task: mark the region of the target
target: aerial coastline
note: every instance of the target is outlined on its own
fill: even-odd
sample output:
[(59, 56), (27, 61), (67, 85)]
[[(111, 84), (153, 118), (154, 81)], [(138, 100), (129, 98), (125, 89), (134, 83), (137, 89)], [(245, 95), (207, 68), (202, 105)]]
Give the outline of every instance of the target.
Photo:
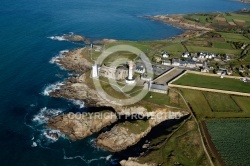
[[(112, 108), (115, 112), (114, 119), (110, 119), (111, 121), (100, 123), (89, 121), (87, 117), (83, 117), (82, 121), (67, 118), (64, 114), (49, 120), (48, 128), (58, 129), (73, 140), (83, 139), (87, 136), (100, 131), (105, 127), (109, 126), (117, 121), (117, 115), (123, 115), (132, 116), (136, 113), (147, 120), (135, 120), (131, 122), (119, 122), (108, 131), (100, 134), (97, 138), (96, 144), (104, 149), (113, 152), (117, 152), (125, 150), (129, 147), (134, 145), (149, 133), (152, 128), (167, 120), (183, 118), (191, 114), (186, 123), (192, 124), (190, 128), (199, 134), (200, 127), (195, 125), (194, 121), (200, 120), (193, 113), (192, 109), (183, 98), (182, 94), (178, 92), (183, 90), (173, 88), (169, 88), (167, 96), (173, 101), (178, 98), (178, 102), (171, 105), (171, 101), (168, 105), (156, 102), (152, 98), (152, 92), (150, 97), (139, 102), (132, 106), (125, 107), (116, 105), (111, 103), (98, 94), (93, 83), (91, 76), (93, 72), (91, 69), (100, 54), (106, 49), (114, 45), (125, 44), (130, 44), (142, 48), (151, 59), (153, 64), (158, 67), (169, 66), (169, 71), (162, 71), (164, 75), (169, 78), (166, 85), (173, 80), (182, 76), (184, 70), (190, 70), (213, 73), (223, 78), (224, 75), (231, 75), (230, 72), (237, 77), (246, 79), (247, 83), (249, 73), (247, 71), (248, 57), (249, 39), (233, 41), (227, 39), (225, 33), (233, 34), (243, 32), (247, 29), (248, 24), (238, 19), (227, 22), (225, 13), (207, 13), (203, 14), (174, 15), (166, 16), (150, 16), (149, 18), (169, 24), (186, 30), (183, 34), (167, 40), (157, 41), (144, 41), (140, 42), (108, 40), (104, 40), (95, 42), (89, 46), (64, 53), (62, 57), (58, 58), (55, 62), (68, 70), (75, 71), (77, 75), (66, 80), (60, 88), (49, 94), (50, 96), (70, 99), (83, 100), (86, 104), (86, 106)], [(151, 152), (147, 152), (150, 154), (138, 156), (134, 159), (124, 160), (119, 164), (125, 165), (129, 163), (135, 165), (139, 163), (152, 165), (160, 163), (155, 163), (149, 160)], [(211, 158), (215, 156), (206, 152), (202, 150), (202, 161), (207, 165), (211, 164)], [(213, 44), (218, 42), (223, 43), (221, 50), (215, 49)], [(152, 117), (159, 112), (164, 118), (156, 120)], [(200, 149), (204, 145), (202, 137), (196, 144)], [(161, 78), (162, 72), (153, 79), (160, 82), (166, 77)], [(98, 78), (103, 81), (106, 89), (111, 88), (105, 83), (106, 79), (102, 77)], [(201, 43), (199, 38), (203, 39), (206, 38), (212, 40), (205, 43)], [(240, 61), (233, 61), (233, 66), (227, 64), (228, 59), (238, 60)], [(181, 61), (176, 58), (181, 55), (184, 66), (179, 67)], [(238, 13), (227, 13), (230, 17), (241, 15)], [(203, 53), (195, 50), (202, 48), (209, 50)], [(239, 69), (234, 66), (239, 66), (245, 68), (243, 73)], [(222, 48), (230, 42), (231, 48)], [(131, 124), (139, 127), (137, 130), (132, 129)], [(110, 58), (106, 63), (110, 63), (115, 58)], [(110, 92), (121, 97), (119, 93), (112, 91)], [(120, 53), (119, 56), (126, 57), (125, 53)], [(200, 47), (194, 48), (196, 41)], [(189, 61), (192, 57), (196, 59), (203, 59)], [(169, 47), (169, 45), (176, 45), (176, 48)], [(250, 84), (243, 84), (247, 89)], [(218, 165), (219, 159), (213, 162)], [(209, 68), (206, 62), (211, 62)], [(86, 123), (84, 128), (80, 123)], [(222, 33), (218, 29), (226, 31)], [(235, 45), (240, 45), (239, 49)], [(173, 157), (175, 162), (177, 162), (175, 157)], [(167, 115), (171, 112), (171, 116)], [(192, 140), (188, 140), (193, 144)], [(154, 153), (158, 153), (157, 149)], [(209, 147), (204, 148), (209, 150)], [(185, 128), (185, 121), (183, 123)], [(228, 53), (223, 51), (229, 51)], [(220, 156), (215, 157), (220, 158)]]

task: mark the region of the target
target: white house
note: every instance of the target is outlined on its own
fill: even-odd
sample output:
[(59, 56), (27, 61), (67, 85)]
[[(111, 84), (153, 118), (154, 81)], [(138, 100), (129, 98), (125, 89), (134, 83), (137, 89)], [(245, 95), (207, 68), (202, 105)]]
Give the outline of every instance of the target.
[(178, 59), (173, 59), (172, 61), (172, 65), (175, 66), (180, 66), (180, 60)]
[(136, 65), (135, 72), (137, 73), (141, 73), (139, 74), (145, 73), (145, 67), (142, 65)]
[(183, 58), (189, 58), (191, 54), (188, 52), (184, 52), (182, 55)]
[(167, 52), (163, 52), (162, 55), (163, 58), (169, 58), (170, 56)]
[(162, 65), (171, 65), (171, 62), (168, 60), (163, 60), (162, 63)]

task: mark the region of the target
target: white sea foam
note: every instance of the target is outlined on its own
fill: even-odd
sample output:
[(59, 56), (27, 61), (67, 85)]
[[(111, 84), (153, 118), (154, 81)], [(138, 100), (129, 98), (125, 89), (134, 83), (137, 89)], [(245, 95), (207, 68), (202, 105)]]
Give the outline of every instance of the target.
[(55, 57), (51, 57), (53, 58), (49, 61), (52, 65), (53, 64), (58, 61), (58, 59), (64, 56), (64, 54), (69, 52), (69, 50), (63, 50), (59, 52), (59, 55), (58, 53)]
[(62, 41), (66, 41), (68, 40), (63, 37), (65, 36), (50, 36), (52, 37), (47, 37), (52, 40)]
[[(43, 134), (45, 137), (53, 142), (57, 141), (62, 134), (61, 133), (59, 130), (47, 130), (43, 132)], [(56, 136), (52, 136), (52, 134), (56, 134), (58, 136), (54, 137)]]
[(44, 96), (49, 96), (50, 93), (56, 91), (54, 90), (60, 89), (60, 86), (65, 85), (61, 82), (58, 82), (54, 84), (50, 84), (46, 87), (42, 93)]
[(35, 104), (30, 104), (30, 107), (35, 107), (37, 105)]
[(32, 147), (37, 147), (37, 143), (35, 142), (33, 142), (31, 146)]
[(94, 161), (103, 160), (109, 161), (111, 159), (112, 155), (109, 155), (105, 157), (101, 157), (87, 160), (88, 165), (89, 164)]
[(112, 155), (108, 155), (105, 159), (108, 161), (111, 159)]
[(39, 113), (33, 117), (32, 121), (34, 122), (38, 122), (38, 124), (43, 124), (47, 122), (49, 118), (49, 117), (53, 117), (58, 115), (62, 113), (63, 111), (60, 109), (47, 109), (47, 107), (43, 107), (45, 108), (40, 109)]
[(84, 156), (78, 156), (80, 155), (71, 157), (66, 156), (65, 151), (64, 149), (64, 159), (67, 160), (71, 160), (78, 159), (78, 158), (85, 162), (85, 163), (89, 164), (95, 161), (102, 160), (110, 161), (109, 160), (111, 159), (112, 155), (104, 156), (106, 157), (102, 157), (90, 159), (87, 160), (87, 158), (86, 160)]
[(83, 101), (79, 100), (77, 100), (71, 99), (70, 102), (71, 100), (73, 104), (79, 106), (80, 108), (84, 108), (85, 107), (85, 103)]
[(95, 148), (96, 151), (96, 138), (92, 138), (87, 140), (88, 144), (94, 148)]

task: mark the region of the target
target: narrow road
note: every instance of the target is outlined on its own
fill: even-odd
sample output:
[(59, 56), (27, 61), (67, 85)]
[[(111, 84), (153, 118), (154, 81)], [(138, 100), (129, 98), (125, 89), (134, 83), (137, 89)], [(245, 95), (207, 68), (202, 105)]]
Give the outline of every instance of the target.
[(214, 166), (214, 163), (213, 163), (211, 158), (205, 146), (204, 142), (202, 138), (202, 135), (200, 127), (198, 122), (192, 111), (189, 106), (187, 102), (183, 96), (180, 92), (176, 90), (171, 88), (171, 89), (179, 94), (185, 103), (192, 116), (194, 119), (198, 129), (199, 135), (200, 133), (200, 137), (202, 144), (203, 148), (208, 158), (211, 165), (212, 166)]

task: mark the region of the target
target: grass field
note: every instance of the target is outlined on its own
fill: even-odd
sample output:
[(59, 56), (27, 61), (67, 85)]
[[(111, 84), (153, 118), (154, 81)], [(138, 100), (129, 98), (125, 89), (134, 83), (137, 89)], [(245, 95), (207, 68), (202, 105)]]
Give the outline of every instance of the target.
[(229, 33), (221, 32), (217, 32), (222, 35), (223, 38), (227, 41), (235, 41), (247, 43), (250, 43), (250, 40), (241, 34)]
[(242, 50), (232, 49), (228, 49), (222, 48), (224, 49), (213, 47), (203, 47), (194, 45), (192, 46), (187, 46), (188, 51), (191, 52), (208, 52), (216, 54), (231, 54), (240, 55), (241, 51)]
[[(103, 63), (108, 64), (109, 64), (115, 61), (119, 58), (123, 58), (131, 60), (135, 60), (133, 59), (138, 58), (138, 55), (128, 52), (117, 52), (112, 54), (111, 54), (108, 56), (106, 58), (103, 62)], [(118, 63), (117, 65), (126, 63), (127, 62), (122, 59), (121, 61), (117, 61)]]
[[(204, 92), (195, 90), (185, 89), (180, 89), (184, 97), (190, 105), (196, 117), (200, 120), (204, 119), (205, 118), (225, 118), (242, 117), (240, 118), (250, 117), (250, 97), (234, 96), (233, 95), (229, 97), (228, 96), (224, 94), (207, 92), (205, 93), (209, 93), (210, 99), (211, 97), (210, 101), (207, 101), (206, 96), (205, 98)], [(211, 107), (212, 104), (215, 109), (219, 109), (223, 112), (216, 112), (212, 110), (212, 105)], [(229, 108), (228, 108), (233, 102), (233, 108), (235, 109)], [(227, 113), (226, 111), (225, 113), (223, 108), (227, 108)], [(212, 103), (210, 106), (209, 102)], [(216, 103), (218, 105), (214, 106)], [(234, 111), (237, 110), (238, 112)], [(222, 101), (224, 102), (219, 102)]]
[[(153, 103), (161, 105), (169, 105), (170, 103), (170, 97), (166, 94), (157, 93), (153, 92), (149, 92), (145, 97), (143, 100)], [(152, 98), (150, 97), (151, 95), (152, 97)]]
[(226, 49), (232, 49), (232, 47), (230, 43), (222, 42), (214, 42), (213, 45), (213, 47), (217, 48)]
[(201, 91), (198, 91), (186, 89), (181, 89), (181, 91), (184, 97), (190, 105), (195, 113), (196, 117), (199, 117), (197, 118), (201, 119), (205, 117), (212, 117), (213, 115), (213, 113), (206, 99)]
[(143, 132), (149, 128), (149, 121), (147, 120), (137, 120), (133, 121), (127, 121), (123, 123), (118, 124), (118, 126), (126, 128), (130, 133), (139, 134)]
[[(197, 128), (193, 120), (189, 120), (180, 127), (178, 131), (173, 134), (168, 140), (167, 136), (166, 140), (161, 143), (159, 143), (159, 146), (153, 148), (150, 152), (143, 156), (139, 157), (139, 162), (142, 163), (151, 163), (151, 162), (162, 165), (163, 166), (172, 166), (177, 164), (175, 163), (180, 163), (180, 165), (202, 165), (206, 166), (210, 164), (209, 163), (204, 152), (202, 147), (200, 138), (198, 133)], [(151, 142), (155, 142), (153, 139)]]
[(249, 93), (250, 93), (250, 83), (245, 83), (242, 81), (241, 81), (238, 79), (227, 78), (223, 78), (223, 79), (218, 76), (207, 76), (195, 74), (187, 73), (173, 83), (174, 84), (189, 86), (206, 88), (223, 90), (240, 92)]
[(250, 125), (250, 120), (248, 119), (216, 119), (212, 120), (207, 120), (206, 122), (208, 130), (211, 136), (212, 140), (221, 156), (228, 166), (249, 166), (250, 164), (250, 157), (249, 153), (250, 149), (250, 129), (249, 131)]
[(241, 110), (235, 102), (231, 97), (230, 95), (218, 93), (203, 92), (203, 93), (209, 104), (213, 112), (241, 112)]
[(180, 57), (180, 54), (181, 56), (184, 51), (185, 53), (185, 49), (181, 43), (175, 43), (177, 44), (173, 44), (167, 45), (168, 46), (162, 48), (162, 49), (167, 51), (170, 55), (177, 57)]
[(154, 41), (147, 41), (149, 42), (145, 41), (118, 41), (110, 43), (106, 45), (105, 46), (106, 50), (107, 49), (113, 46), (120, 45), (126, 45), (133, 46), (145, 52), (152, 47), (152, 45), (156, 42)]
[(244, 112), (250, 112), (250, 98), (249, 97), (237, 96), (232, 96), (233, 99)]
[(151, 103), (165, 106), (169, 106), (181, 108), (186, 108), (186, 106), (183, 100), (178, 93), (174, 92), (176, 91), (169, 90), (169, 92), (170, 93), (166, 94), (151, 92), (147, 92), (149, 93), (145, 96), (143, 100)]

